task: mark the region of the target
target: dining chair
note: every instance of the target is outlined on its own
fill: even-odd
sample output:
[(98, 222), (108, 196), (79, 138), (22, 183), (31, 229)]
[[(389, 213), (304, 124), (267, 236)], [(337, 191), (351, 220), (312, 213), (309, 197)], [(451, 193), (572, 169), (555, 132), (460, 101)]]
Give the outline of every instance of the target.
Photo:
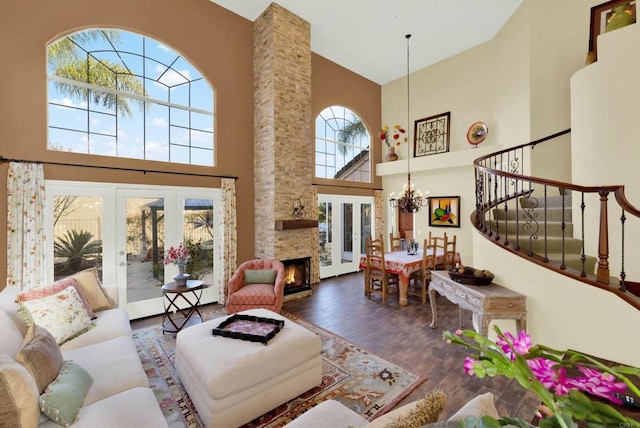
[(443, 264), (442, 268), (446, 270), (456, 267), (456, 242), (457, 236), (453, 235), (452, 239), (447, 240), (445, 246), (445, 251), (443, 259)]
[[(443, 254), (440, 260), (436, 262), (435, 269), (440, 270), (445, 269), (445, 261), (448, 248), (448, 237), (446, 231), (443, 236), (433, 236), (430, 231), (427, 239), (429, 247), (433, 249), (433, 254)], [(433, 258), (437, 261), (437, 256)]]
[(402, 242), (400, 236), (394, 237), (393, 232), (389, 232), (390, 240), (390, 245), (391, 251), (398, 251), (402, 250)]
[[(420, 298), (422, 304), (426, 304), (428, 293), (428, 287), (431, 277), (431, 272), (435, 267), (435, 248), (430, 246), (429, 239), (425, 239), (423, 245), (423, 253), (421, 269), (415, 272), (410, 276), (407, 291), (407, 295), (415, 296)], [(430, 255), (428, 249), (432, 250)]]
[(398, 288), (399, 280), (398, 275), (387, 272), (385, 264), (384, 251), (384, 244), (382, 239), (367, 241), (366, 246), (365, 290), (365, 294), (369, 300), (372, 294), (380, 294), (382, 299), (382, 304), (386, 303), (387, 297), (394, 295), (398, 296)]

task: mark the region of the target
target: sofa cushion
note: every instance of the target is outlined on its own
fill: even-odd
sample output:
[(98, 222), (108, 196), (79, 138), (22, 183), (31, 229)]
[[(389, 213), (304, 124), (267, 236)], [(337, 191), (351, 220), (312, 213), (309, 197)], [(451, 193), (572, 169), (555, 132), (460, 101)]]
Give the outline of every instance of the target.
[[(120, 427), (151, 428), (157, 428), (168, 427), (167, 423), (153, 393), (150, 388), (133, 388), (91, 404), (84, 404), (80, 409), (77, 422), (73, 424), (73, 428)], [(47, 421), (40, 424), (38, 428), (61, 428), (54, 421)]]
[(21, 428), (31, 428), (37, 426), (39, 420), (38, 397), (39, 393), (37, 384), (32, 376), (24, 367), (9, 356), (5, 354), (0, 354), (0, 420), (3, 426), (7, 426)]
[(123, 309), (117, 308), (97, 312), (96, 317), (93, 321), (94, 327), (78, 336), (66, 342), (60, 346), (63, 351), (106, 341), (117, 337), (126, 336), (131, 338), (132, 333), (131, 326), (127, 312)]
[(29, 311), (25, 316), (25, 322), (29, 323), (28, 316), (36, 324), (48, 330), (56, 340), (59, 345), (89, 329), (93, 326), (92, 322), (88, 314), (83, 305), (79, 295), (74, 287), (68, 287), (56, 293), (37, 299), (22, 302), (21, 305)]
[(80, 272), (72, 276), (74, 277), (82, 293), (89, 303), (91, 309), (95, 312), (108, 309), (115, 307), (114, 303), (103, 288), (98, 275), (97, 269), (95, 267)]
[(447, 420), (452, 421), (462, 421), (469, 416), (490, 416), (497, 419), (499, 415), (494, 403), (494, 395), (490, 392), (485, 393), (475, 397), (469, 401)]
[(345, 406), (341, 403), (335, 400), (330, 399), (322, 402), (297, 417), (285, 426), (288, 428), (330, 427), (328, 428), (341, 427), (346, 427), (361, 428), (367, 426), (368, 421), (364, 418)]
[(427, 394), (424, 398), (405, 405), (376, 419), (365, 428), (417, 428), (430, 423), (436, 422), (446, 403), (447, 397), (444, 392), (436, 390)]
[(48, 286), (35, 288), (30, 290), (21, 292), (17, 295), (16, 302), (21, 303), (25, 301), (37, 299), (51, 295), (71, 286), (75, 288), (90, 318), (94, 318), (95, 316), (86, 298), (83, 296), (75, 279), (71, 277), (67, 277)]
[(41, 393), (46, 387), (50, 383), (56, 378), (64, 361), (58, 345), (52, 335), (45, 329), (36, 325), (32, 325), (27, 332), (22, 347), (15, 357), (16, 361), (21, 364), (31, 373), (35, 380), (38, 387), (38, 392)]
[(80, 366), (70, 361), (65, 361), (58, 376), (53, 382), (48, 385), (43, 393), (39, 398), (39, 406), (41, 411), (52, 420), (61, 425), (67, 427), (75, 422), (80, 408), (90, 386), (93, 380), (87, 372)]
[(92, 403), (135, 387), (149, 387), (149, 381), (140, 361), (134, 341), (130, 337), (120, 337), (75, 349), (63, 350), (64, 360), (72, 360), (85, 369), (94, 380), (85, 398), (84, 405)]
[(274, 270), (244, 270), (244, 284), (275, 284), (275, 280), (277, 272)]
[(13, 320), (5, 311), (1, 306), (0, 308), (0, 352), (8, 355), (14, 357), (22, 346), (24, 339), (18, 327)]

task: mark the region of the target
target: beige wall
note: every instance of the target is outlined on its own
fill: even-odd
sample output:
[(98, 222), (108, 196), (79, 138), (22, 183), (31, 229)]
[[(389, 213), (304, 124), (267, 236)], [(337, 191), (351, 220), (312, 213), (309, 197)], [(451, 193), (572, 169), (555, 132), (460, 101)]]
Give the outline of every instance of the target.
[[(0, 153), (2, 157), (84, 164), (236, 176), (238, 219), (238, 261), (254, 257), (253, 157), (253, 94), (252, 39), (253, 23), (206, 0), (113, 0), (107, 4), (77, 0), (46, 2), (31, 0), (0, 1), (0, 49), (5, 60), (0, 88), (3, 98), (0, 108)], [(216, 167), (185, 166), (159, 162), (131, 160), (47, 151), (46, 43), (69, 32), (90, 27), (112, 27), (142, 33), (167, 44), (190, 60), (210, 81), (216, 94)], [(313, 96), (322, 100), (314, 103), (314, 110), (323, 103), (349, 103), (374, 130), (380, 124), (380, 86), (314, 55), (312, 68)], [(50, 179), (209, 187), (220, 187), (219, 179), (114, 171), (109, 171), (73, 167), (45, 166), (45, 178)], [(0, 223), (6, 223), (6, 191), (4, 185), (0, 191)], [(0, 260), (6, 260), (6, 234), (0, 234)], [(6, 263), (0, 263), (0, 285), (6, 282)], [(372, 188), (380, 185), (379, 179), (377, 184), (363, 186), (362, 192), (372, 194)], [(6, 180), (7, 164), (1, 164), (0, 179)], [(348, 88), (343, 97), (336, 87)], [(313, 150), (313, 141), (309, 141), (310, 157)], [(343, 193), (342, 188), (332, 188), (335, 193)]]
[[(458, 233), (458, 246), (464, 262), (496, 272), (496, 282), (521, 292), (528, 296), (529, 330), (535, 341), (562, 348), (569, 347), (636, 366), (640, 365), (640, 345), (629, 341), (629, 329), (619, 327), (639, 322), (639, 312), (611, 293), (582, 286), (562, 276), (526, 262), (498, 248), (476, 233), (470, 223), (469, 216), (474, 204), (474, 178), (472, 165), (462, 166), (454, 158), (468, 156), (469, 145), (463, 140), (469, 125), (476, 120), (486, 121), (490, 129), (488, 140), (479, 147), (479, 152), (492, 146), (503, 148), (523, 144), (572, 127), (573, 133), (547, 146), (536, 147), (531, 164), (523, 167), (534, 175), (583, 184), (626, 184), (635, 204), (640, 205), (640, 193), (634, 173), (640, 152), (637, 132), (631, 130), (637, 113), (635, 102), (640, 96), (639, 90), (627, 76), (636, 76), (640, 70), (637, 49), (640, 39), (630, 46), (611, 41), (620, 62), (608, 65), (596, 63), (585, 68), (589, 37), (590, 8), (602, 1), (580, 1), (526, 0), (502, 30), (490, 41), (411, 75), (411, 87), (419, 96), (411, 96), (411, 121), (437, 113), (451, 111), (451, 154), (438, 155), (421, 170), (415, 168), (419, 162), (412, 160), (412, 178), (418, 189), (429, 191), (432, 196), (461, 195), (461, 229), (443, 229), (450, 233)], [(402, 79), (383, 86), (383, 124), (406, 123), (406, 88)], [(406, 180), (406, 172), (383, 164), (378, 170), (383, 172), (384, 192), (398, 191)], [(427, 228), (426, 212), (416, 216), (418, 230)], [(571, 93), (571, 77), (574, 87), (580, 82), (580, 94)], [(630, 228), (626, 236), (637, 236), (640, 230)], [(610, 211), (610, 221), (619, 217), (619, 210)], [(617, 31), (640, 31), (638, 25)], [(623, 113), (612, 110), (611, 105), (622, 106)], [(628, 259), (628, 270), (637, 269)], [(440, 233), (444, 230), (432, 228), (432, 232)], [(399, 154), (406, 157), (406, 149)]]

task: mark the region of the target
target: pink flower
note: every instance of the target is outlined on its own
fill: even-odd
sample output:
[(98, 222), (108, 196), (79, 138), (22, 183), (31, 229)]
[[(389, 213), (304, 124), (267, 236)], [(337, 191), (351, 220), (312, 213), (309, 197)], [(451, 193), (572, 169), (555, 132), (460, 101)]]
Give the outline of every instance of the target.
[(624, 382), (616, 382), (616, 377), (608, 373), (602, 373), (594, 369), (578, 366), (578, 368), (584, 376), (573, 379), (571, 383), (572, 387), (606, 399), (618, 404), (623, 404), (620, 400), (613, 395), (614, 393), (625, 394), (627, 387)]
[(167, 251), (164, 257), (163, 263), (166, 265), (172, 263), (179, 266), (185, 266), (190, 259), (188, 248), (181, 243), (177, 249), (172, 246)]
[[(508, 342), (499, 336), (496, 340), (496, 343), (511, 360), (515, 360), (515, 354), (524, 355), (528, 352), (531, 347), (531, 338), (526, 333), (523, 329), (519, 334), (517, 338), (513, 336), (510, 332), (504, 332), (504, 336), (508, 339)], [(514, 349), (513, 350), (509, 344), (510, 341)]]
[(465, 373), (470, 376), (475, 376), (475, 364), (480, 362), (470, 357), (466, 357), (464, 363), (464, 365)]

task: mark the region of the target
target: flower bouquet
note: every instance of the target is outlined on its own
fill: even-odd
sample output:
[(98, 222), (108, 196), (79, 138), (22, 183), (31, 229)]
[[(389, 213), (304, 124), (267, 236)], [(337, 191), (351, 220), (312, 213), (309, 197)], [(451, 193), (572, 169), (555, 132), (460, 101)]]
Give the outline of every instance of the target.
[[(477, 352), (474, 356), (465, 358), (464, 367), (467, 374), (480, 378), (503, 375), (509, 378), (515, 378), (522, 387), (532, 390), (540, 398), (541, 404), (538, 415), (540, 419), (539, 426), (547, 428), (561, 427), (566, 428), (578, 426), (576, 421), (584, 421), (591, 427), (633, 427), (640, 426), (638, 422), (625, 416), (604, 402), (593, 400), (590, 396), (599, 397), (617, 404), (622, 404), (622, 400), (629, 391), (636, 396), (640, 396), (640, 389), (629, 379), (629, 375), (640, 376), (640, 369), (626, 366), (616, 366), (610, 367), (591, 357), (572, 350), (561, 351), (541, 345), (531, 345), (531, 338), (523, 331), (516, 337), (495, 327), (497, 339), (493, 341), (472, 330), (459, 330), (454, 333), (447, 331), (442, 335), (450, 343), (464, 346)], [(472, 417), (465, 419), (465, 426), (478, 426), (493, 427), (504, 426), (531, 427), (530, 423), (519, 419), (504, 417), (495, 420), (487, 415), (479, 419)]]
[(181, 243), (178, 248), (171, 246), (165, 253), (163, 261), (164, 265), (173, 264), (177, 266), (178, 270), (178, 275), (174, 276), (173, 278), (177, 285), (185, 285), (188, 278), (189, 278), (189, 274), (185, 274), (185, 268), (187, 264), (191, 257), (189, 251), (187, 247)]

